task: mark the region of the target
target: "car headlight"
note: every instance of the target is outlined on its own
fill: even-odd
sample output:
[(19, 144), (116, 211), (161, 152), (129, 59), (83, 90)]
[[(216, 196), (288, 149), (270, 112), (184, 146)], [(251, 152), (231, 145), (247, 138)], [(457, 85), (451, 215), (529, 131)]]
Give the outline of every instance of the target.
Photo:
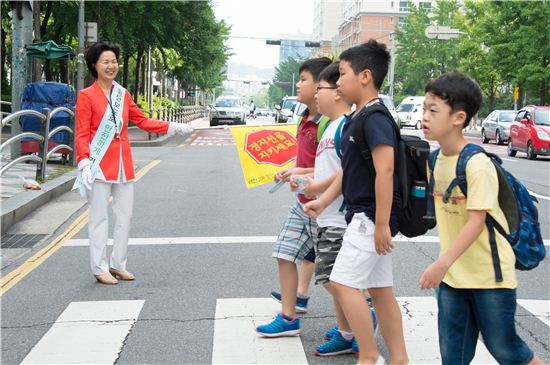
[(543, 131), (537, 131), (537, 135), (540, 139), (544, 139), (546, 140), (550, 139), (550, 135), (547, 132)]

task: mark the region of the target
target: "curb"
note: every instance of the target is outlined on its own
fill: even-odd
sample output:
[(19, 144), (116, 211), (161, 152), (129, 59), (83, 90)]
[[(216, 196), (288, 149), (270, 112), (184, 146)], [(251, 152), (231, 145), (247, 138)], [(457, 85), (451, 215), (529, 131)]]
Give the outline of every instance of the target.
[(42, 185), (42, 190), (29, 190), (21, 192), (8, 199), (2, 203), (1, 222), (1, 235), (9, 230), (9, 228), (24, 218), (30, 213), (45, 204), (52, 199), (70, 191), (76, 179), (75, 171), (70, 171), (59, 177), (47, 182)]
[(131, 148), (132, 147), (148, 147), (161, 146), (167, 143), (167, 142), (172, 138), (166, 135), (164, 135), (160, 137), (152, 140), (148, 140), (140, 141), (141, 140), (135, 141), (130, 141)]

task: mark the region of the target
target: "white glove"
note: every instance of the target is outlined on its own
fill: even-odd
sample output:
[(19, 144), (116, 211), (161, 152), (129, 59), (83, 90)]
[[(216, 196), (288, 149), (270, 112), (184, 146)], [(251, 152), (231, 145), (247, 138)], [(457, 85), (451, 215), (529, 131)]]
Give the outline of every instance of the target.
[(80, 172), (81, 176), (81, 179), (82, 183), (86, 189), (91, 191), (93, 182), (92, 173), (90, 167), (90, 163), (88, 159), (84, 159), (78, 163), (78, 168)]
[(186, 123), (182, 123), (170, 122), (167, 134), (171, 137), (175, 136), (176, 134), (181, 135), (186, 135), (191, 133), (195, 130), (194, 129)]

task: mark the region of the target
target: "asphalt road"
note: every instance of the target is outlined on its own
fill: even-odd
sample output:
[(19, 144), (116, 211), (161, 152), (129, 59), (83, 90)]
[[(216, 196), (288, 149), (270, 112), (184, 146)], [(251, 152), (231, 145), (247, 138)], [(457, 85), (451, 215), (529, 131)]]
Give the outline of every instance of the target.
[[(87, 246), (64, 245), (2, 296), (1, 318), (2, 364), (19, 364), (45, 335), (70, 303), (122, 300), (145, 300), (138, 318), (125, 338), (115, 362), (122, 364), (212, 364), (216, 300), (223, 298), (268, 298), (271, 290), (278, 289), (277, 266), (270, 256), (272, 243), (262, 242), (262, 238), (276, 236), (293, 202), (292, 195), (284, 188), (273, 194), (268, 194), (269, 184), (249, 190), (245, 187), (236, 149), (227, 129), (198, 131), (187, 141), (177, 139), (162, 147), (133, 148), (135, 163), (138, 169), (155, 160), (161, 161), (136, 183), (134, 214), (131, 231), (132, 239), (143, 239), (140, 245), (130, 245), (128, 267), (138, 278), (133, 282), (123, 282), (116, 286), (104, 286), (96, 283), (89, 269)], [(437, 257), (437, 243), (420, 242), (398, 243), (394, 256), (395, 293), (397, 297), (433, 297), (433, 292), (418, 289), (418, 280), (425, 267)], [(312, 286), (309, 313), (303, 316), (301, 341), (309, 364), (355, 364), (356, 358), (350, 355), (332, 358), (316, 358), (312, 352), (326, 330), (335, 323), (330, 298), (321, 288)], [(549, 239), (549, 160), (529, 161), (520, 158), (505, 159), (505, 167), (520, 177), (532, 191), (545, 197), (539, 205), (544, 238)], [(520, 305), (517, 314), (518, 332), (546, 363), (550, 362), (549, 326)], [(548, 309), (549, 291), (549, 266), (547, 260), (535, 270), (527, 273), (519, 272), (518, 299), (541, 300)], [(166, 244), (168, 239), (181, 240), (196, 237), (205, 237), (205, 243), (187, 244)], [(57, 230), (62, 231), (84, 212), (83, 207)], [(240, 237), (236, 243), (216, 243), (215, 237)], [(88, 238), (85, 227), (72, 237), (73, 242)], [(271, 124), (272, 118), (257, 118), (248, 124)], [(500, 155), (505, 156), (505, 147), (496, 146), (495, 151)], [(40, 248), (36, 246), (20, 263)], [(380, 334), (378, 343), (386, 354)], [(257, 237), (247, 244), (247, 237)]]

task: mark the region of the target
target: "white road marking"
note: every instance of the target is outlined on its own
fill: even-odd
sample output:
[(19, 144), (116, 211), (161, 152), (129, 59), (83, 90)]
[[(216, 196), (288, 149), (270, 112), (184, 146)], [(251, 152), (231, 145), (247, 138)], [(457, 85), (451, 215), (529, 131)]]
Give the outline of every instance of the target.
[[(401, 309), (406, 346), (411, 364), (430, 364), (441, 363), (439, 348), (437, 317), (437, 303), (435, 297), (398, 297), (397, 299)], [(496, 362), (480, 340), (478, 342), (475, 356), (471, 364), (496, 364)]]
[(266, 338), (260, 338), (254, 330), (257, 325), (269, 322), (280, 309), (280, 305), (270, 298), (232, 298), (230, 299), (217, 299), (216, 307), (212, 356), (212, 364), (307, 364), (307, 359), (299, 336), (270, 339)]
[(524, 308), (548, 326), (550, 327), (550, 301), (546, 300), (536, 300), (518, 299), (517, 302)]
[(58, 318), (58, 319), (24, 359), (22, 364), (73, 364), (77, 363), (100, 364), (112, 364), (118, 357), (125, 339), (136, 321), (145, 301), (141, 300), (123, 300), (119, 301), (72, 302)]
[(529, 190), (529, 193), (533, 196), (539, 199), (548, 200), (550, 201), (550, 197), (538, 194), (533, 192)]
[[(216, 236), (212, 237), (159, 237), (131, 238), (128, 245), (185, 245), (208, 244), (223, 244), (256, 243), (275, 243), (277, 236)], [(400, 243), (439, 243), (439, 236), (420, 236), (413, 238), (409, 238), (398, 234), (393, 240), (393, 242)], [(89, 239), (72, 239), (67, 241), (63, 244), (66, 247), (89, 246)], [(545, 246), (550, 246), (550, 239), (543, 240)], [(108, 239), (108, 245), (112, 245), (114, 240)]]

